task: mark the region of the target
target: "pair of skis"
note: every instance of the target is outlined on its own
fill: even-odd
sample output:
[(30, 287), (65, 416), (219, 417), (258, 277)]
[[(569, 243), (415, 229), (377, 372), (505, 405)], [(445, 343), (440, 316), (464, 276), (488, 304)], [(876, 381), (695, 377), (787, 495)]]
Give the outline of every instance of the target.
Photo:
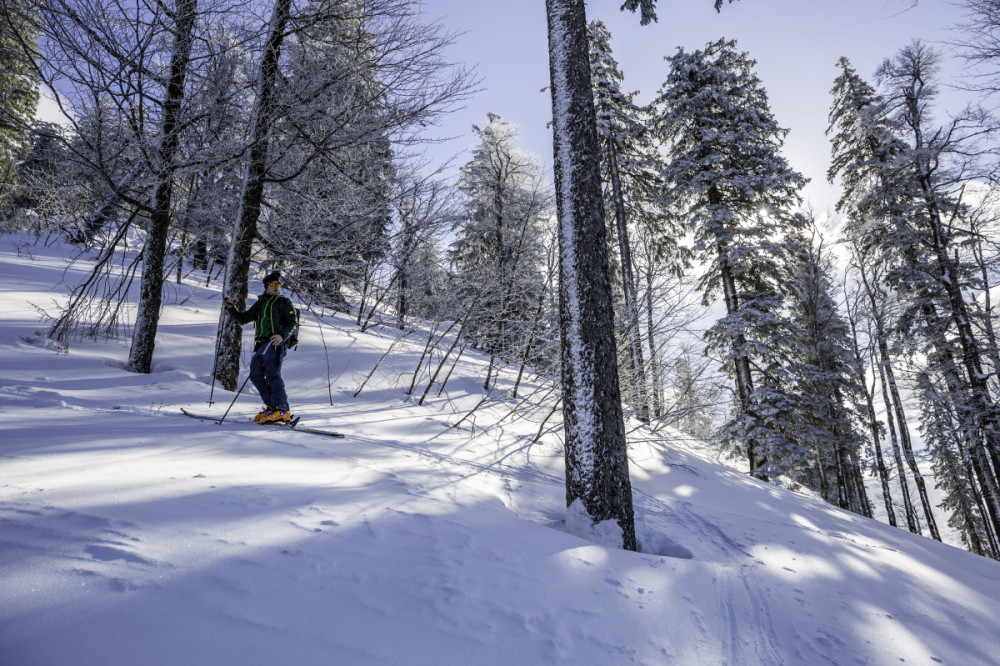
[[(275, 429), (285, 429), (337, 438), (344, 438), (344, 434), (332, 431), (306, 427), (302, 427), (298, 425), (300, 417), (296, 417), (289, 422), (279, 423), (267, 423), (258, 425)], [(192, 413), (181, 407), (181, 412), (185, 415), (195, 419), (211, 421), (221, 425), (222, 421), (216, 417)]]

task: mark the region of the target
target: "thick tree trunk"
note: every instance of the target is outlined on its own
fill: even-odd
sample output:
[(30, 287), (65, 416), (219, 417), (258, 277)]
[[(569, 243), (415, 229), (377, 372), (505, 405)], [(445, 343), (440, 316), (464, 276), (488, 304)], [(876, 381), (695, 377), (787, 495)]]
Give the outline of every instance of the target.
[(546, 0), (554, 131), (554, 169), (560, 245), (560, 304), (562, 379), (564, 405), (567, 506), (579, 499), (594, 523), (614, 519), (621, 529), (624, 549), (636, 550), (632, 496), (620, 395), (599, 164), (599, 152), (590, 75), (584, 0)]
[(140, 295), (133, 339), (126, 369), (139, 373), (150, 373), (162, 300), (162, 288), (164, 280), (164, 263), (170, 219), (171, 198), (174, 174), (174, 157), (179, 141), (178, 127), (184, 94), (184, 83), (190, 58), (197, 7), (196, 0), (177, 0), (175, 7), (175, 29), (169, 76), (163, 107), (163, 117), (160, 146), (157, 152), (158, 172), (152, 199), (147, 239), (143, 251), (143, 275), (141, 280)]
[[(278, 65), (285, 27), (290, 15), (291, 0), (276, 0), (274, 7), (258, 75), (257, 97), (253, 113), (249, 155), (243, 180), (241, 198), (227, 261), (228, 269), (223, 295), (240, 308), (245, 307), (248, 290), (248, 280), (253, 240), (256, 236), (263, 195), (270, 126), (272, 122), (274, 89), (279, 72)], [(216, 376), (226, 390), (235, 390), (237, 386), (242, 337), (242, 327), (222, 311), (221, 336)]]

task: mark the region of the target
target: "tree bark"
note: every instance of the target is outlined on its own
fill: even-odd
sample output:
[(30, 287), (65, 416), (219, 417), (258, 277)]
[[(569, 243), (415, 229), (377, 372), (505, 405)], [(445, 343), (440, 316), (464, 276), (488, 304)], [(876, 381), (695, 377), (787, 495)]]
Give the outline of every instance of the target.
[(162, 301), (163, 273), (171, 210), (171, 203), (174, 175), (174, 157), (179, 141), (178, 128), (184, 94), (184, 85), (191, 52), (197, 8), (196, 0), (176, 0), (174, 37), (169, 74), (163, 108), (160, 145), (157, 152), (158, 171), (152, 199), (147, 239), (143, 251), (143, 272), (134, 334), (126, 370), (138, 373), (150, 373)]
[(881, 486), (889, 524), (897, 528), (897, 522), (892, 500), (888, 474), (881, 445), (881, 438), (877, 421), (873, 395), (873, 390), (869, 389), (865, 379), (866, 375), (864, 362), (858, 338), (857, 325), (854, 312), (848, 307), (848, 319), (852, 334), (852, 346), (854, 354), (855, 369), (865, 395), (868, 414), (868, 423), (876, 456), (876, 466)]
[(564, 406), (567, 506), (580, 499), (594, 523), (615, 519), (622, 532), (623, 548), (636, 550), (633, 505), (618, 377), (599, 160), (599, 150), (589, 65), (589, 51), (584, 0), (546, 0), (554, 131), (554, 169), (560, 245), (560, 303), (562, 382)]
[(889, 360), (883, 355), (885, 351), (884, 341), (879, 340), (879, 358), (875, 360), (873, 352), (873, 361), (878, 370), (883, 400), (886, 412), (886, 422), (889, 430), (892, 449), (900, 484), (908, 530), (919, 535), (920, 531), (917, 523), (914, 509), (910, 495), (908, 483), (896, 429), (893, 406), (889, 393), (885, 370), (889, 365)]
[[(272, 122), (274, 90), (279, 72), (278, 66), (285, 27), (290, 15), (291, 0), (276, 0), (274, 7), (258, 75), (256, 104), (253, 112), (249, 154), (242, 186), (241, 199), (227, 261), (228, 271), (223, 294), (239, 308), (244, 308), (248, 292), (247, 282), (249, 274), (253, 239), (255, 240), (263, 196), (270, 128)], [(217, 365), (216, 377), (224, 388), (231, 391), (237, 387), (242, 338), (242, 327), (222, 311), (220, 355)]]

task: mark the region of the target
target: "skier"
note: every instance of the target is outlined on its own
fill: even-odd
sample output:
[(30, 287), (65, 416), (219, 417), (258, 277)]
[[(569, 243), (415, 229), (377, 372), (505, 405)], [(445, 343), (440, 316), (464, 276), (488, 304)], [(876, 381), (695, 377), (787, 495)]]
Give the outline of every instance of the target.
[(249, 378), (257, 389), (265, 404), (261, 412), (254, 417), (255, 422), (265, 424), (290, 422), (292, 418), (289, 408), (284, 382), (281, 376), (281, 362), (287, 351), (287, 345), (283, 345), (295, 329), (296, 315), (292, 301), (278, 293), (282, 285), (279, 272), (274, 271), (263, 278), (265, 291), (247, 311), (238, 311), (230, 300), (224, 297), (224, 306), (227, 313), (242, 325), (255, 321), (255, 338), (254, 353), (251, 360)]

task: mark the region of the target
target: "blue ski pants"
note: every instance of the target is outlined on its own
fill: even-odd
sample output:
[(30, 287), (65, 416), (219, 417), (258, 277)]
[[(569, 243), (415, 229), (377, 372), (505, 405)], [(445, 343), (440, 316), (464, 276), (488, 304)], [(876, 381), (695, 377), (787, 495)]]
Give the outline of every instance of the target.
[(277, 347), (265, 342), (252, 356), (250, 364), (249, 378), (257, 389), (264, 403), (270, 407), (286, 410), (289, 408), (284, 382), (280, 374), (281, 362), (287, 351), (284, 345)]

